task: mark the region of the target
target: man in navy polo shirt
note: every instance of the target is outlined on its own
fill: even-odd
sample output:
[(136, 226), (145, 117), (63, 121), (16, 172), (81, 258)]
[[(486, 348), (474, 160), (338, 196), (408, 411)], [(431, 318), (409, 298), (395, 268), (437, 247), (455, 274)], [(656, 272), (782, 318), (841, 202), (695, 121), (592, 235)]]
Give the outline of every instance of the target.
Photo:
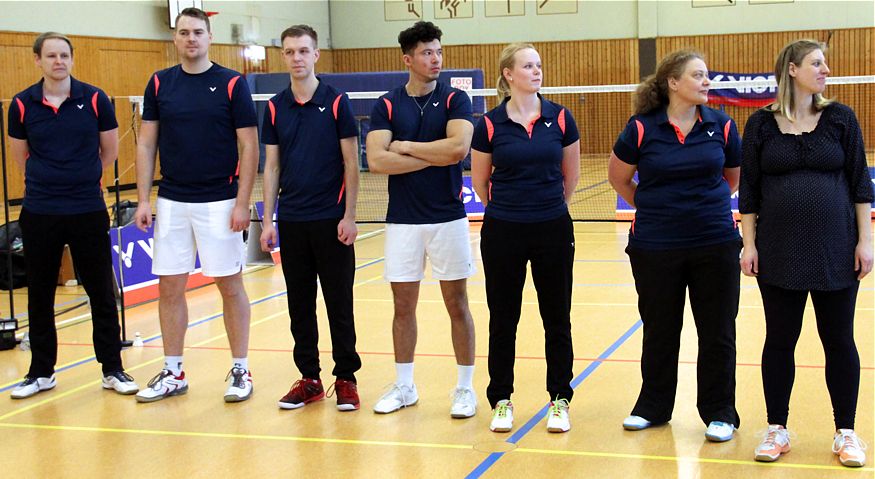
[(124, 394), (136, 394), (138, 387), (122, 368), (120, 330), (113, 288), (108, 216), (100, 182), (103, 169), (115, 161), (118, 150), (117, 124), (114, 109), (104, 91), (72, 78), (73, 46), (66, 36), (53, 32), (47, 32), (37, 37), (33, 47), (36, 65), (42, 71), (43, 79), (15, 96), (9, 110), (10, 155), (25, 173), (26, 190), (20, 218), (26, 265), (28, 294), (29, 333), (32, 355), (31, 364), (25, 380), (12, 391), (11, 398), (22, 399), (55, 387), (54, 369), (57, 358), (57, 335), (54, 322), (54, 299), (64, 245), (69, 244), (74, 264), (88, 296), (92, 313), (94, 350), (103, 370), (103, 387)]
[(272, 221), (279, 192), (278, 226), (282, 240), (281, 261), (286, 284), (294, 347), (294, 360), (302, 376), (278, 403), (281, 409), (295, 409), (326, 397), (320, 376), (316, 309), (317, 275), (321, 284), (329, 321), (338, 409), (342, 411), (357, 410), (359, 405), (355, 373), (362, 365), (355, 348), (356, 338), (353, 311), (353, 288), (355, 265), (354, 243), (357, 233), (355, 218), (358, 189), (357, 130), (348, 97), (320, 81), (314, 73), (319, 56), (317, 32), (307, 25), (294, 25), (281, 34), (283, 59), (290, 72), (291, 84), (268, 101), (262, 128), (262, 140), (266, 147), (266, 160), (264, 174), (264, 221), (261, 242), (263, 251), (270, 252), (277, 245), (277, 231)]
[(415, 312), (426, 259), (432, 262), (432, 277), (439, 280), (444, 301), (451, 320), (451, 331), (458, 369), (458, 382), (453, 394), (451, 417), (469, 418), (476, 413), (476, 398), (472, 384), (474, 365), (474, 326), (468, 306), (466, 281), (474, 272), (467, 217), (461, 198), (462, 170), (460, 162), (468, 153), (473, 130), (471, 102), (467, 94), (437, 81), (442, 67), (441, 31), (432, 23), (421, 21), (399, 34), (399, 42), (409, 74), (409, 82), (381, 96), (373, 109), (367, 143), (368, 160), (371, 172), (389, 174), (389, 200), (387, 216), (385, 279), (391, 283), (394, 300), (393, 336), (397, 376), (395, 382), (374, 407), (376, 413), (390, 413), (417, 403), (418, 395), (413, 379), (413, 361), (417, 335)]
[[(165, 366), (136, 397), (139, 402), (150, 402), (185, 393), (189, 387), (181, 364), (188, 318), (185, 290), (189, 273), (194, 269), (196, 253), (200, 259), (203, 275), (214, 278), (223, 300), (224, 319), (232, 354), (232, 365), (227, 377), (231, 383), (224, 396), (226, 402), (244, 401), (253, 394), (247, 356), (250, 316), (250, 308), (241, 273), (245, 255), (242, 233), (249, 225), (249, 200), (257, 169), (258, 153), (255, 109), (246, 82), (240, 74), (209, 61), (209, 47), (212, 39), (208, 17), (201, 9), (185, 8), (177, 18), (174, 39), (181, 61), (179, 65), (154, 73), (146, 87), (137, 158), (138, 208), (135, 215), (137, 226), (144, 231), (152, 224), (150, 197), (157, 149), (161, 151), (161, 178), (156, 205), (152, 272), (159, 277), (159, 312), (165, 356)], [(238, 158), (238, 142), (243, 148)]]

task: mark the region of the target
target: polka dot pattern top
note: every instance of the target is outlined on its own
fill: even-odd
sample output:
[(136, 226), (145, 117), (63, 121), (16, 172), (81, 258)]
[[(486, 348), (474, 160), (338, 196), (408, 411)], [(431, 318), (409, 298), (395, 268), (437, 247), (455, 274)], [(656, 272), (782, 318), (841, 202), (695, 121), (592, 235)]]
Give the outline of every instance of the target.
[(742, 214), (757, 214), (756, 243), (759, 261), (759, 281), (783, 288), (797, 290), (835, 290), (849, 287), (857, 281), (854, 269), (854, 251), (858, 240), (855, 210), (855, 203), (871, 203), (873, 199), (873, 186), (868, 170), (861, 130), (853, 110), (839, 103), (832, 103), (824, 109), (814, 130), (800, 135), (781, 133), (773, 112), (760, 110), (750, 116), (743, 135), (739, 209)]

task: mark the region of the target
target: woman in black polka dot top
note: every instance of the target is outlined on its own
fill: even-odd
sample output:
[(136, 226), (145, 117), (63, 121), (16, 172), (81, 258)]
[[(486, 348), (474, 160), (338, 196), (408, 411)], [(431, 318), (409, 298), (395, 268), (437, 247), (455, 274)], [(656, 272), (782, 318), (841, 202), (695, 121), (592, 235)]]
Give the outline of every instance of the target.
[(766, 319), (766, 338), (762, 358), (762, 373), (769, 428), (754, 457), (761, 461), (774, 461), (790, 449), (787, 426), (789, 401), (795, 373), (794, 350), (801, 331), (803, 314), (809, 292), (812, 298), (818, 330), (826, 354), (826, 383), (832, 400), (836, 429), (833, 450), (844, 466), (862, 466), (866, 457), (853, 430), (860, 379), (860, 362), (853, 336), (855, 303), (860, 280), (872, 270), (873, 258), (870, 210), (874, 192), (868, 170), (861, 130), (852, 109), (822, 96), (829, 70), (824, 59), (825, 46), (812, 40), (800, 40), (787, 45), (778, 56), (775, 69), (778, 91), (776, 102), (750, 116), (744, 131), (739, 206), (742, 217), (744, 247), (740, 266), (745, 275), (757, 277)]

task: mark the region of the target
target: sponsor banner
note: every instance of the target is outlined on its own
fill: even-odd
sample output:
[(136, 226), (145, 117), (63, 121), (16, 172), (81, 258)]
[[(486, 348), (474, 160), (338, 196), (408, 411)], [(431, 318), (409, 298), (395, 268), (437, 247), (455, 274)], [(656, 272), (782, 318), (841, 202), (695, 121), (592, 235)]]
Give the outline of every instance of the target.
[[(762, 107), (773, 102), (777, 93), (777, 86), (755, 86), (745, 85), (737, 88), (721, 89), (710, 89), (709, 94), (709, 105), (732, 105), (746, 107)], [(774, 80), (774, 75), (767, 73), (733, 73), (710, 71), (709, 75), (710, 81), (748, 81), (755, 80), (759, 81)]]
[[(154, 243), (152, 226), (145, 232), (138, 229), (135, 224), (130, 224), (121, 228), (110, 228), (109, 235), (111, 244), (113, 268), (117, 284), (121, 285), (126, 305), (136, 304), (158, 298), (158, 277), (151, 273)], [(196, 261), (195, 269), (189, 278), (187, 287), (192, 288), (213, 282), (212, 278), (201, 276), (199, 257)]]

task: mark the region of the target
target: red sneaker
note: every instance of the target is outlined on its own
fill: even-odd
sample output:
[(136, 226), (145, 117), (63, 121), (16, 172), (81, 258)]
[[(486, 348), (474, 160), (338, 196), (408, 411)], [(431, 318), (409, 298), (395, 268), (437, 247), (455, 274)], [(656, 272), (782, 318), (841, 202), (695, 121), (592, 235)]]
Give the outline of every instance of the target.
[(337, 379), (335, 383), (330, 386), (326, 397), (330, 397), (336, 393), (337, 397), (337, 409), (341, 411), (349, 411), (358, 410), (360, 407), (359, 397), (357, 391), (357, 384), (352, 381), (340, 379)]
[(302, 378), (294, 383), (288, 393), (277, 402), (280, 409), (297, 409), (309, 403), (323, 399), (325, 395), (321, 380)]

